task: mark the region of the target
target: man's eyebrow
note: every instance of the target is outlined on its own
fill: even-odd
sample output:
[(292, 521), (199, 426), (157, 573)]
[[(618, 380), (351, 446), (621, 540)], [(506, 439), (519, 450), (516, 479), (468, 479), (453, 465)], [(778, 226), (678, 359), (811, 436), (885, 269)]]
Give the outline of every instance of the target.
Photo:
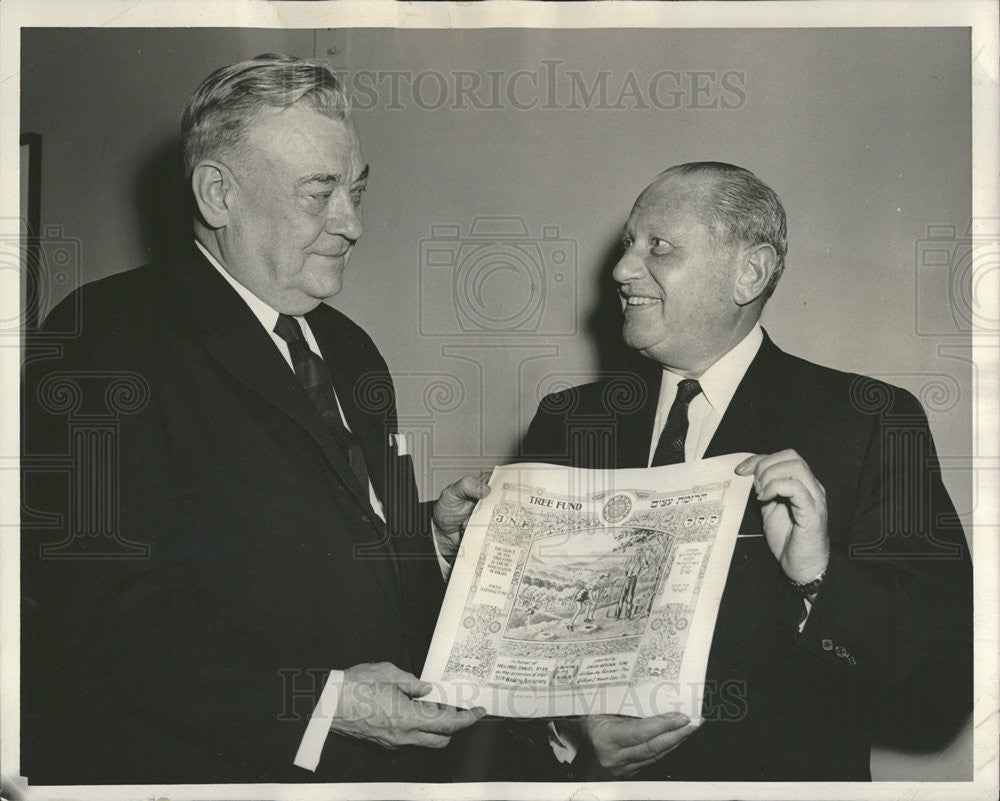
[(331, 183), (336, 184), (341, 182), (341, 176), (338, 174), (324, 173), (315, 173), (299, 178), (295, 183), (296, 188), (313, 183), (320, 183), (324, 184)]
[[(314, 173), (300, 178), (295, 182), (296, 188), (315, 183), (320, 184), (341, 184), (343, 175), (330, 173)], [(367, 179), (369, 172), (369, 165), (366, 164), (354, 183), (358, 183)]]

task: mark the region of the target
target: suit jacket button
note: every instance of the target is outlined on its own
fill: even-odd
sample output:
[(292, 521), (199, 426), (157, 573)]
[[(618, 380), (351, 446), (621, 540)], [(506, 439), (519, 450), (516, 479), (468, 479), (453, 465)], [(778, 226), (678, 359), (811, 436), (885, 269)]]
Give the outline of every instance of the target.
[(821, 644), (824, 651), (828, 651), (832, 650), (834, 646), (832, 640), (828, 639), (823, 639)]
[(364, 523), (370, 523), (371, 521), (370, 517), (366, 514), (362, 514), (362, 519)]
[(838, 657), (843, 658), (847, 655), (847, 649), (842, 646), (836, 646), (835, 652)]

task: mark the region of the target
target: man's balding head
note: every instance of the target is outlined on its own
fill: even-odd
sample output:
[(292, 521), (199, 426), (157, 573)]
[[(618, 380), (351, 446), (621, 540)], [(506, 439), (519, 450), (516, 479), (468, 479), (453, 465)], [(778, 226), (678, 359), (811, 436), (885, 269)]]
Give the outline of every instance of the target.
[(787, 247), (787, 228), (785, 211), (778, 195), (752, 172), (736, 165), (720, 162), (690, 162), (666, 168), (651, 186), (674, 177), (685, 176), (700, 182), (704, 190), (701, 212), (703, 222), (731, 242), (751, 244), (767, 243), (773, 247), (777, 256), (774, 274), (764, 292), (764, 300), (772, 295), (783, 272)]
[(640, 194), (628, 220), (624, 236), (625, 252), (613, 272), (623, 299), (625, 315), (623, 334), (626, 343), (671, 369), (694, 378), (747, 335), (756, 322), (783, 269), (786, 245), (784, 212), (775, 193), (747, 170), (723, 163), (703, 162), (671, 166)]

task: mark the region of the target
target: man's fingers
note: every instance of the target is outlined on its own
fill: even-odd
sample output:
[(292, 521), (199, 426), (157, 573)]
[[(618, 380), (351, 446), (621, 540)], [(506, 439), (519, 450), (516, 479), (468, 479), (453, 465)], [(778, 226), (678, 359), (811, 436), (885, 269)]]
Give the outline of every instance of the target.
[(633, 776), (641, 770), (654, 764), (660, 760), (666, 753), (640, 762), (623, 765), (616, 769), (612, 769), (611, 772), (618, 777), (623, 778), (629, 778)]
[(410, 697), (415, 697), (425, 695), (432, 689), (432, 685), (422, 681), (412, 674), (387, 661), (380, 663), (367, 663), (354, 666), (345, 670), (345, 684), (370, 687), (372, 691), (376, 691), (385, 686), (395, 687)]
[(753, 473), (758, 472), (777, 462), (782, 461), (801, 460), (801, 457), (793, 449), (787, 449), (770, 454), (756, 454), (746, 458), (734, 468), (734, 471), (740, 475), (749, 475)]
[(449, 735), (473, 725), (485, 715), (486, 710), (482, 707), (466, 710), (434, 703), (415, 701), (413, 705), (413, 713), (418, 722), (417, 727), (423, 731), (438, 734)]
[(659, 761), (668, 752), (665, 752), (654, 757), (637, 762), (622, 763), (619, 767), (610, 769), (612, 773), (621, 778), (628, 778), (633, 776), (641, 770), (654, 764)]
[(610, 727), (609, 733), (612, 739), (622, 748), (642, 744), (660, 735), (686, 726), (691, 720), (682, 713), (673, 712), (647, 718), (625, 718), (613, 720)]
[[(755, 459), (753, 470), (758, 473), (762, 470), (780, 462), (793, 461), (800, 461), (804, 462), (799, 454), (793, 449), (785, 449), (769, 454), (761, 454), (750, 458)], [(747, 459), (744, 463), (751, 460)]]
[(818, 499), (825, 496), (825, 490), (804, 461), (800, 460), (782, 460), (763, 467), (759, 466), (754, 476), (754, 484), (759, 493), (761, 488), (770, 481), (780, 478), (791, 478), (802, 482), (813, 496)]
[(753, 474), (758, 485), (762, 476), (762, 473), (779, 464), (787, 464), (790, 469), (803, 472), (799, 476), (807, 476), (815, 480), (810, 469), (804, 459), (793, 449), (786, 449), (770, 454), (759, 454), (749, 457), (735, 467), (735, 472), (741, 475), (748, 475)]
[(679, 745), (698, 729), (698, 725), (689, 725), (658, 735), (647, 741), (622, 750), (621, 757), (623, 762), (641, 765), (648, 764), (661, 758)]
[(387, 682), (393, 684), (402, 692), (411, 698), (417, 698), (425, 695), (433, 689), (433, 685), (420, 679), (390, 663), (384, 663), (378, 667)]
[(758, 454), (749, 457), (736, 466), (734, 470), (738, 475), (750, 475), (754, 472), (759, 462), (765, 458), (766, 458), (767, 454)]
[(421, 731), (415, 731), (400, 739), (399, 745), (409, 745), (439, 749), (445, 747), (449, 744), (450, 740), (449, 736)]
[(641, 770), (657, 762), (680, 745), (700, 727), (701, 721), (689, 723), (682, 728), (663, 733), (643, 743), (622, 749), (615, 753), (612, 759), (604, 762), (604, 767), (614, 775), (622, 778), (632, 776)]
[(795, 450), (787, 449), (771, 454), (754, 456), (745, 460), (735, 469), (742, 475), (753, 473), (755, 487), (758, 497), (764, 500), (771, 500), (773, 496), (766, 498), (762, 496), (763, 488), (771, 481), (781, 478), (792, 478), (801, 482), (815, 502), (824, 500), (826, 496), (825, 489), (812, 472), (808, 465)]
[(772, 501), (780, 497), (787, 499), (795, 509), (804, 512), (816, 512), (817, 500), (804, 484), (796, 478), (777, 478), (764, 485), (758, 493), (758, 499), (765, 503)]
[(416, 699), (428, 694), (433, 688), (432, 684), (415, 679), (397, 683), (397, 685), (402, 692), (411, 698)]
[(472, 500), (479, 500), (487, 496), (490, 491), (489, 485), (484, 482), (479, 478), (470, 475), (464, 477), (457, 482), (457, 494), (464, 498)]
[(476, 502), (487, 496), (490, 491), (489, 485), (475, 476), (467, 475), (446, 487), (442, 492), (435, 507), (435, 513), (454, 514), (459, 513), (468, 514), (468, 505)]

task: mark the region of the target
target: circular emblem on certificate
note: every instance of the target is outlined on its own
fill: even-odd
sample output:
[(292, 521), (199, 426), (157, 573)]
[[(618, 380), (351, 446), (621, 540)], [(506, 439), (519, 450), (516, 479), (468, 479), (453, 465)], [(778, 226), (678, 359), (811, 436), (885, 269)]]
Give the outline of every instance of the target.
[(612, 497), (606, 502), (602, 510), (602, 514), (605, 520), (609, 523), (617, 523), (623, 521), (630, 513), (632, 509), (632, 500), (626, 495), (620, 494)]

